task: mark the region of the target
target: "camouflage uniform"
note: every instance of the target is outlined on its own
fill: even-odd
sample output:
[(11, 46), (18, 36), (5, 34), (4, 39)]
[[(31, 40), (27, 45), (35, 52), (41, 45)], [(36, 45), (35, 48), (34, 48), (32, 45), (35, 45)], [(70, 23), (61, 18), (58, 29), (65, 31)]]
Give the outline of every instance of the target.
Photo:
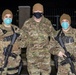
[[(67, 33), (65, 33), (65, 36), (70, 36), (73, 37), (74, 40), (74, 42), (71, 43), (65, 43), (65, 47), (66, 47), (67, 51), (71, 53), (71, 55), (74, 55), (75, 58), (76, 58), (76, 29), (71, 28)], [(59, 58), (58, 62), (59, 66), (58, 66), (58, 72), (57, 75), (75, 75), (71, 73), (70, 66), (69, 64), (63, 65), (64, 66), (60, 65), (60, 63), (62, 60), (65, 60), (63, 58)], [(62, 49), (62, 51), (65, 51)], [(75, 62), (74, 62), (75, 63)], [(76, 64), (75, 65), (76, 65)]]
[[(25, 40), (25, 43), (23, 42), (24, 43), (23, 45), (27, 47), (27, 51), (26, 53), (27, 57), (26, 55), (27, 59), (27, 67), (29, 74), (30, 75), (40, 75), (40, 73), (43, 75), (50, 75), (51, 67), (50, 68), (51, 64), (51, 62), (50, 55), (51, 57), (50, 53), (54, 54), (58, 54), (59, 52), (56, 41), (54, 40), (52, 30), (53, 32), (52, 28), (53, 30), (51, 22), (46, 18), (43, 16), (41, 21), (39, 22), (34, 21), (33, 17), (26, 21), (23, 26), (22, 29), (24, 32), (24, 39), (23, 41)], [(49, 41), (48, 36), (50, 36), (50, 40)], [(56, 47), (56, 49), (53, 48)]]
[[(64, 37), (63, 42), (64, 40), (64, 44), (68, 52), (75, 57), (76, 60), (76, 29), (75, 29), (71, 27), (70, 28), (67, 32), (64, 32), (63, 30), (63, 34), (64, 33), (66, 37), (69, 37), (66, 39), (63, 35), (62, 39)], [(76, 75), (72, 73), (70, 67), (69, 63), (62, 66), (60, 63), (60, 62), (64, 60), (64, 58), (60, 58), (59, 56), (58, 63), (58, 70), (57, 75)], [(69, 21), (69, 23), (71, 23), (71, 19), (69, 15), (65, 14), (64, 14), (60, 17), (60, 21), (61, 23), (63, 19), (65, 19)], [(76, 69), (76, 62), (73, 62), (75, 67)], [(61, 30), (61, 32), (59, 36), (61, 36), (62, 32)], [(75, 40), (73, 41), (69, 40), (72, 38), (72, 40)], [(62, 49), (60, 50), (64, 52), (64, 50)], [(59, 34), (59, 31), (58, 32)]]
[[(12, 37), (8, 38), (8, 40), (6, 39), (5, 38), (14, 34), (14, 31), (17, 33), (21, 34), (21, 30), (16, 26), (12, 24), (11, 24), (13, 16), (12, 12), (8, 9), (7, 9), (3, 11), (2, 15), (2, 19), (3, 21), (1, 25), (0, 23), (0, 75), (15, 75), (16, 74), (17, 75), (18, 73), (20, 63), (21, 59), (20, 55), (21, 53), (21, 47), (20, 49), (21, 45), (20, 47), (21, 39), (21, 35), (17, 38), (13, 46), (10, 56), (9, 56), (7, 65), (4, 67), (4, 65), (6, 54), (7, 53), (6, 49), (8, 46), (9, 45), (10, 45)], [(3, 71), (2, 69), (3, 67)]]
[[(20, 53), (21, 55), (21, 50), (19, 44), (19, 38), (18, 38), (15, 43), (12, 50), (12, 53), (15, 54), (16, 57), (15, 58), (11, 56), (9, 56), (7, 67), (5, 67), (2, 75), (7, 75), (7, 73), (11, 75), (12, 74), (14, 74), (18, 72), (18, 68), (21, 60)], [(3, 24), (1, 25), (0, 26), (0, 68), (2, 68), (4, 64), (5, 60), (4, 61), (5, 56), (4, 53), (4, 48), (6, 47), (10, 44), (11, 40), (8, 41), (4, 40), (4, 36), (5, 37), (9, 36), (13, 34), (13, 30), (12, 32), (11, 28), (6, 28)], [(14, 28), (15, 32), (20, 33), (19, 30), (20, 29), (16, 26), (14, 25), (10, 25)], [(2, 30), (2, 29), (7, 31), (5, 35)], [(10, 69), (12, 70), (7, 70)], [(13, 67), (13, 71), (12, 69)], [(1, 71), (0, 70), (0, 72), (1, 72)]]

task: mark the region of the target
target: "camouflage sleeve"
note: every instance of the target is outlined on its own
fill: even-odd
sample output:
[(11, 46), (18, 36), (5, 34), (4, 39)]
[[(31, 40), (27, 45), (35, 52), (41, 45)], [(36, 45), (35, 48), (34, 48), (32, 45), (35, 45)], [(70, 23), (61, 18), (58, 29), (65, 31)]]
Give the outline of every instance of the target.
[(59, 44), (58, 43), (54, 38), (56, 35), (56, 31), (53, 27), (51, 21), (47, 23), (48, 25), (48, 31), (47, 32), (50, 38), (49, 45), (51, 55), (52, 54), (56, 55), (60, 52), (61, 48)]
[(14, 25), (12, 25), (16, 33), (20, 34), (16, 41), (18, 41), (19, 46), (20, 48), (24, 48), (25, 46), (25, 42), (24, 37), (23, 33), (24, 34), (23, 30), (18, 27)]
[(2, 30), (2, 24), (0, 24), (0, 36), (2, 36), (4, 34)]
[(50, 52), (51, 54), (56, 55), (60, 52), (61, 48), (57, 41), (52, 37), (51, 36), (49, 44)]
[(74, 40), (76, 44), (76, 29), (74, 27), (73, 30), (72, 29), (74, 36)]
[(20, 35), (18, 39), (20, 48), (24, 48), (25, 47), (24, 43), (24, 39), (23, 32), (20, 28), (19, 33)]
[(28, 38), (28, 31), (27, 33), (28, 30), (27, 25), (28, 25), (27, 21), (26, 21), (21, 29), (22, 31), (22, 39), (23, 47), (27, 47), (29, 39)]

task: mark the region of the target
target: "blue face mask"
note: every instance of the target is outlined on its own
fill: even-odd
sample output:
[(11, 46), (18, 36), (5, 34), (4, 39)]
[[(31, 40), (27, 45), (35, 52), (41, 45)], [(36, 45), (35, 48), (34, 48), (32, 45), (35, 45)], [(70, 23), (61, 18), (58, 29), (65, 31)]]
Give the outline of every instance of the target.
[(63, 29), (68, 29), (69, 25), (69, 23), (67, 22), (62, 22), (61, 25)]
[(6, 18), (2, 21), (7, 25), (10, 25), (12, 22), (12, 18)]

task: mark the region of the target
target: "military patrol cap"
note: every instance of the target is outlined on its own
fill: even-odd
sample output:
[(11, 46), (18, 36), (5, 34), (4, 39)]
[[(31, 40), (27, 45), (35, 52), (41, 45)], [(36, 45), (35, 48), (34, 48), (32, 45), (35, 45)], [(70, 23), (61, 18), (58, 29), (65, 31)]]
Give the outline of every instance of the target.
[(67, 19), (71, 25), (71, 18), (67, 13), (66, 15), (65, 13), (61, 15), (60, 19), (60, 23), (61, 23), (63, 19)]
[(3, 18), (6, 14), (11, 14), (13, 19), (13, 13), (8, 9), (7, 9), (3, 11), (2, 16), (2, 20)]
[(33, 7), (33, 11), (32, 9), (33, 12), (38, 10), (44, 12), (43, 5), (39, 3), (36, 3)]

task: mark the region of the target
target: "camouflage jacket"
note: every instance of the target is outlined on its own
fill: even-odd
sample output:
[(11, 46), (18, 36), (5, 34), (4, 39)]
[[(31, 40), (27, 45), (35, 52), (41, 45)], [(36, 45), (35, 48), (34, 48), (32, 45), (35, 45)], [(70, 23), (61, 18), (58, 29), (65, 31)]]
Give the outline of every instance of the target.
[[(71, 27), (69, 31), (65, 33), (64, 31), (65, 38), (64, 36), (62, 37), (64, 42), (64, 44), (68, 52), (75, 57), (76, 60), (76, 29), (75, 29)], [(62, 58), (59, 58), (59, 62), (60, 62), (65, 59)], [(61, 51), (64, 52), (63, 48), (62, 47)], [(59, 31), (58, 30), (58, 32), (59, 32)], [(60, 35), (61, 35), (61, 34), (60, 33)]]
[[(59, 50), (59, 45), (58, 44), (54, 39), (53, 31), (55, 31), (52, 26), (51, 21), (46, 18), (45, 19), (44, 15), (42, 19), (40, 23), (39, 21), (39, 23), (34, 21), (33, 17), (26, 21), (23, 26), (22, 29), (24, 33), (23, 32), (24, 40), (23, 39), (24, 44), (22, 45), (27, 46), (27, 48), (29, 51), (31, 47), (32, 51), (34, 49), (38, 49), (47, 48), (48, 49), (50, 53), (54, 54), (58, 54)], [(50, 36), (50, 39), (47, 38)]]
[[(10, 44), (11, 40), (7, 41), (7, 40), (4, 40), (4, 38), (13, 34), (13, 32), (12, 30), (11, 27), (5, 27), (3, 23), (2, 24), (0, 24), (0, 59), (1, 61), (0, 61), (0, 68), (3, 65), (4, 59), (5, 58), (5, 55), (4, 55), (4, 48), (6, 48)], [(21, 54), (20, 44), (21, 42), (19, 44), (19, 41), (20, 41), (20, 36), (17, 39), (14, 44), (12, 49), (12, 52), (11, 53), (15, 53), (15, 54), (20, 55)], [(9, 61), (11, 61), (11, 62), (10, 62), (11, 64), (10, 65), (8, 64), (10, 67), (13, 66), (13, 67), (17, 65), (18, 66), (19, 63), (18, 62), (20, 58), (21, 59), (20, 56), (19, 59), (18, 59), (15, 61), (16, 60), (12, 61), (13, 59), (12, 57), (9, 57), (10, 58)], [(16, 33), (19, 33), (20, 34), (20, 29), (17, 26), (14, 25), (12, 23), (11, 26), (13, 27)], [(5, 30), (6, 31), (6, 33), (3, 30)], [(17, 61), (17, 63), (16, 62)], [(15, 63), (13, 64), (13, 63)], [(12, 63), (11, 62), (12, 62)], [(17, 63), (18, 63), (18, 64)], [(16, 65), (15, 64), (16, 64)]]

